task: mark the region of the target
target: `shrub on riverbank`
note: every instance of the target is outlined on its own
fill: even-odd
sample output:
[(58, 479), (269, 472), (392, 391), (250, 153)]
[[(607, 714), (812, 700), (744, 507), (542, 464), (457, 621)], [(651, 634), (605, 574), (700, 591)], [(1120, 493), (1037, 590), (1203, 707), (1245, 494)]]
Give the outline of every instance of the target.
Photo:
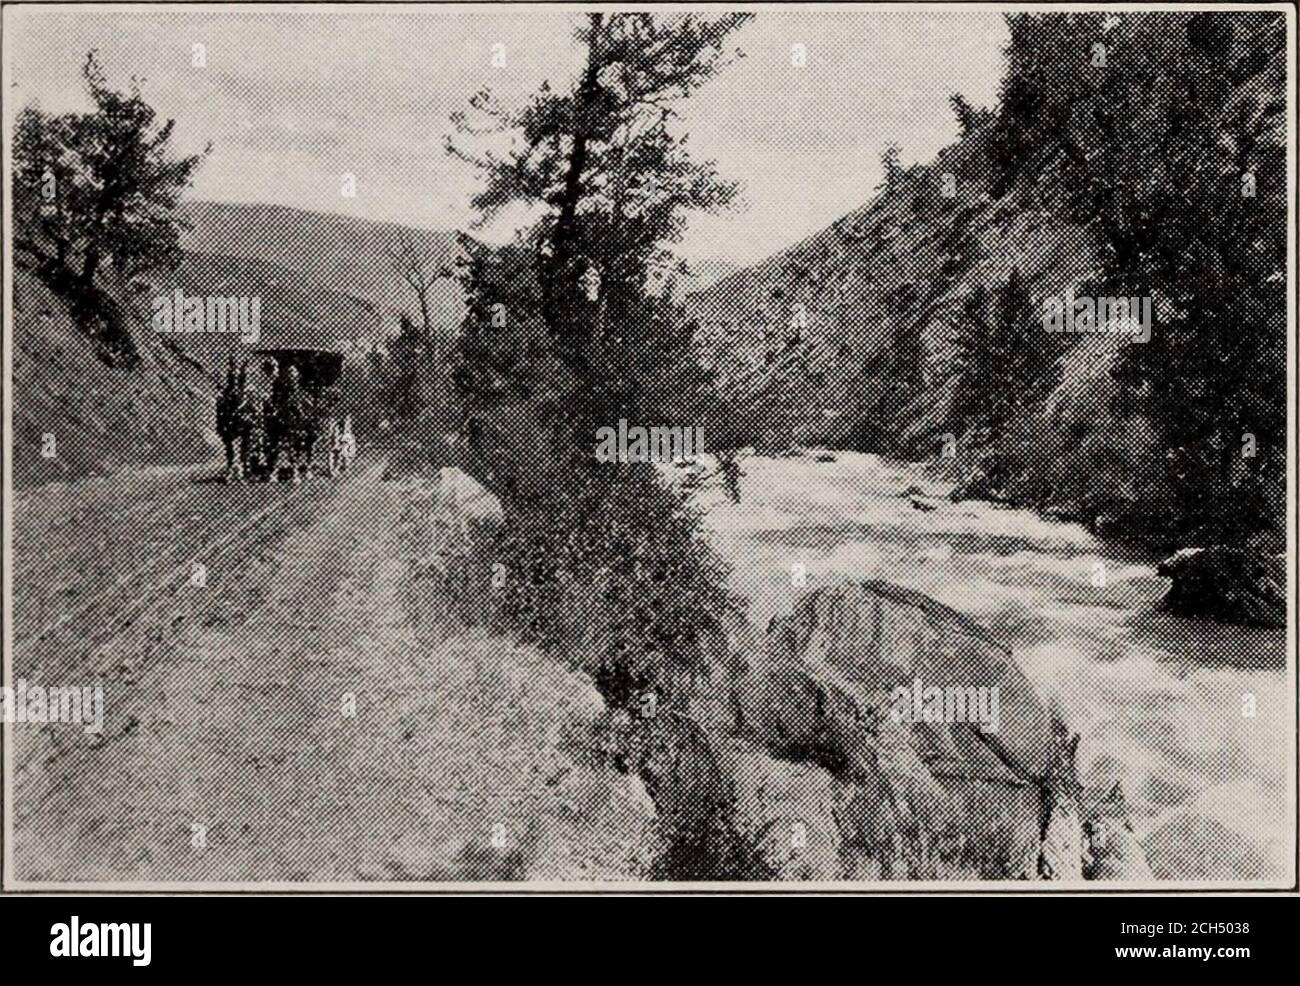
[(652, 872), (654, 879), (752, 880), (770, 878), (753, 846), (737, 833), (734, 794), (712, 759), (710, 743), (691, 716), (707, 677), (723, 672), (718, 644), (725, 639), (724, 616), (735, 604), (726, 587), (727, 567), (703, 539), (697, 515), (645, 465), (567, 466), (564, 481), (544, 495), (507, 504), (502, 521), (478, 525), (470, 530), (468, 549), (445, 573), (465, 619), (530, 644), (591, 677), (610, 708), (603, 725), (590, 739), (598, 759), (642, 777), (656, 802), (659, 849)]
[(508, 505), (504, 523), (474, 529), (468, 562), (474, 569), (469, 584), (489, 587), (472, 605), (481, 619), (498, 629), (510, 630), (590, 675), (611, 705), (637, 711), (649, 703), (666, 706), (709, 671), (708, 641), (719, 631), (718, 616), (729, 605), (724, 564), (701, 537), (697, 516), (645, 465), (606, 465), (566, 469), (567, 482), (526, 503)]

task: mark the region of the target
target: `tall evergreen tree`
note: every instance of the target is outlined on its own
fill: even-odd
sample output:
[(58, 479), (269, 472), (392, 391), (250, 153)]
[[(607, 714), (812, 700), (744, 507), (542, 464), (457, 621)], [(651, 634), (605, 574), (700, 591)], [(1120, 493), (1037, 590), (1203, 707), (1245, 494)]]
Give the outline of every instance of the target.
[(985, 288), (979, 284), (967, 299), (953, 337), (956, 382), (953, 412), (967, 427), (985, 429), (1002, 438), (1016, 422), (1033, 413), (1050, 384), (1051, 358), (1050, 337), (1044, 330), (1018, 267), (1011, 271), (1006, 284), (997, 292), (995, 311), (990, 319)]
[(93, 112), (50, 115), (33, 105), (23, 109), (16, 118), (14, 140), (15, 249), (20, 257), (50, 288), (73, 303), (73, 312), (86, 320), (103, 321), (115, 334), (105, 342), (133, 356), (135, 348), (120, 318), (104, 320), (109, 299), (95, 283), (106, 264), (123, 280), (151, 271), (174, 268), (179, 261), (181, 222), (176, 212), (180, 196), (207, 153), (177, 157), (170, 152), (174, 121), (157, 122), (156, 111), (145, 102), (135, 81), (128, 93), (111, 89), (93, 50), (82, 67), (83, 82), (94, 105)]
[(998, 380), (996, 414), (999, 425), (1004, 429), (1033, 412), (1050, 383), (1052, 336), (1045, 331), (1040, 314), (1035, 308), (1027, 286), (1019, 269), (1013, 267), (1001, 296), (997, 320), (994, 327), (996, 356), (1000, 363)]
[(388, 355), (383, 364), (382, 402), (392, 424), (409, 437), (435, 442), (442, 440), (445, 432), (452, 430), (454, 423), (451, 419), (449, 379), (437, 345), (407, 314), (401, 314), (399, 322), (399, 332), (388, 342)]
[(997, 369), (994, 356), (993, 338), (989, 321), (987, 295), (984, 285), (977, 284), (963, 303), (961, 312), (951, 337), (954, 353), (953, 365), (955, 377), (952, 412), (955, 419), (966, 427), (984, 427), (991, 419), (991, 395), (996, 385)]
[[(456, 116), (462, 140), (449, 142), (449, 152), (480, 167), (485, 187), (473, 200), (483, 222), (513, 202), (541, 211), (540, 220), (513, 245), (490, 254), (469, 244), (463, 279), (469, 300), (458, 379), (471, 405), (536, 398), (561, 441), (585, 445), (596, 427), (627, 417), (654, 424), (680, 413), (681, 374), (694, 365), (693, 330), (671, 296), (650, 294), (645, 285), (657, 273), (677, 267), (668, 247), (682, 235), (687, 211), (721, 209), (735, 197), (736, 186), (719, 178), (712, 162), (694, 162), (673, 125), (676, 104), (715, 75), (729, 60), (724, 41), (749, 15), (726, 15), (711, 19), (688, 14), (591, 13), (575, 33), (586, 52), (581, 75), (566, 92), (545, 85), (519, 110), (504, 109), (486, 92), (472, 98), (470, 112)], [(467, 149), (463, 143), (486, 130), (517, 137), (509, 153)]]

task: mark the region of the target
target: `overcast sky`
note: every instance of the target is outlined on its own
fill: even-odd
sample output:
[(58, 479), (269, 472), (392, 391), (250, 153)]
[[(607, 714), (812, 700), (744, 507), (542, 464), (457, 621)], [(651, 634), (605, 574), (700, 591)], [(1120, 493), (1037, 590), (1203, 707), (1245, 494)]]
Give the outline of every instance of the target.
[[(87, 51), (96, 47), (111, 82), (124, 86), (132, 74), (144, 78), (144, 96), (163, 116), (176, 118), (176, 147), (187, 151), (215, 145), (192, 190), (193, 197), (281, 204), (440, 228), (466, 228), (476, 176), (442, 150), (449, 117), (479, 87), (489, 87), (506, 103), (518, 101), (547, 79), (558, 89), (574, 78), (581, 54), (572, 36), (578, 12), (516, 8), (295, 10), (286, 12), (189, 13), (156, 8), (117, 12), (7, 6), (4, 35), (10, 69), (5, 114), (35, 99), (51, 112), (86, 107), (78, 71)], [(993, 104), (1006, 34), (1000, 15), (993, 12), (910, 8), (761, 13), (732, 37), (746, 56), (680, 106), (694, 155), (718, 160), (722, 174), (743, 182), (745, 204), (729, 216), (693, 220), (680, 252), (689, 257), (754, 262), (799, 239), (865, 202), (879, 179), (878, 153), (892, 139), (903, 145), (903, 162), (928, 159), (956, 135), (947, 96), (960, 91), (975, 105)], [(357, 175), (357, 197), (342, 197), (340, 175)], [(791, 66), (791, 46), (806, 45), (807, 66)], [(192, 67), (193, 45), (205, 45), (206, 68)], [(506, 67), (491, 65), (495, 44), (505, 45)]]

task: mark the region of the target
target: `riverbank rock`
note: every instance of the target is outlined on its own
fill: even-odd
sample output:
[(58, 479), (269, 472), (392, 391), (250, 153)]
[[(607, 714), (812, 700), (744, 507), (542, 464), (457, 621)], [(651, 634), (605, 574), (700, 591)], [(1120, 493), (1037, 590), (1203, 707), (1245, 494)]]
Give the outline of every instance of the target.
[(982, 463), (966, 474), (949, 492), (949, 499), (955, 503), (971, 500), (976, 500), (1002, 504), (1010, 503), (1002, 481), (994, 478)]
[(1173, 585), (1161, 604), (1166, 611), (1177, 615), (1215, 620), (1220, 622), (1284, 628), (1287, 616), (1285, 558), (1258, 551), (1219, 545), (1206, 548), (1185, 548), (1160, 562), (1156, 574), (1173, 579)]
[(1155, 878), (1143, 849), (1127, 820), (1106, 818), (1092, 821), (1084, 825), (1084, 860), (1082, 874), (1085, 879), (1121, 882), (1152, 882)]
[[(765, 654), (735, 680), (733, 703), (739, 732), (784, 758), (814, 762), (854, 789), (837, 812), (842, 854), (854, 871), (891, 879), (1081, 878), (1084, 852), (1071, 733), (1029, 682), (1008, 651), (977, 623), (925, 596), (884, 582), (861, 582), (820, 589), (805, 596), (790, 616), (772, 620)], [(929, 688), (943, 689), (943, 701), (934, 716), (924, 713)]]
[(842, 786), (826, 771), (812, 763), (779, 760), (743, 741), (733, 740), (727, 747), (724, 757), (734, 793), (733, 823), (739, 837), (752, 847), (773, 879), (833, 881), (844, 877), (840, 851), (841, 838), (835, 817)]

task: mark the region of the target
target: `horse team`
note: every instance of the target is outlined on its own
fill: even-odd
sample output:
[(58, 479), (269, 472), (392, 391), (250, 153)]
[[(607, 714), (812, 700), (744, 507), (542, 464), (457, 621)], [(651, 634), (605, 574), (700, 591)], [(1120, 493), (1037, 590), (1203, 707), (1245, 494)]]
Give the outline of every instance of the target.
[(297, 485), (310, 476), (317, 446), (324, 438), (330, 477), (348, 469), (357, 451), (350, 415), (340, 420), (329, 413), (326, 400), (303, 386), (298, 368), (291, 365), (282, 370), (274, 358), (263, 362), (261, 384), (250, 379), (248, 362), (237, 368), (233, 356), (228, 363), (226, 383), (216, 405), (216, 422), (227, 460), (223, 478), (228, 482), (242, 479), (278, 482), (287, 467), (289, 480)]

